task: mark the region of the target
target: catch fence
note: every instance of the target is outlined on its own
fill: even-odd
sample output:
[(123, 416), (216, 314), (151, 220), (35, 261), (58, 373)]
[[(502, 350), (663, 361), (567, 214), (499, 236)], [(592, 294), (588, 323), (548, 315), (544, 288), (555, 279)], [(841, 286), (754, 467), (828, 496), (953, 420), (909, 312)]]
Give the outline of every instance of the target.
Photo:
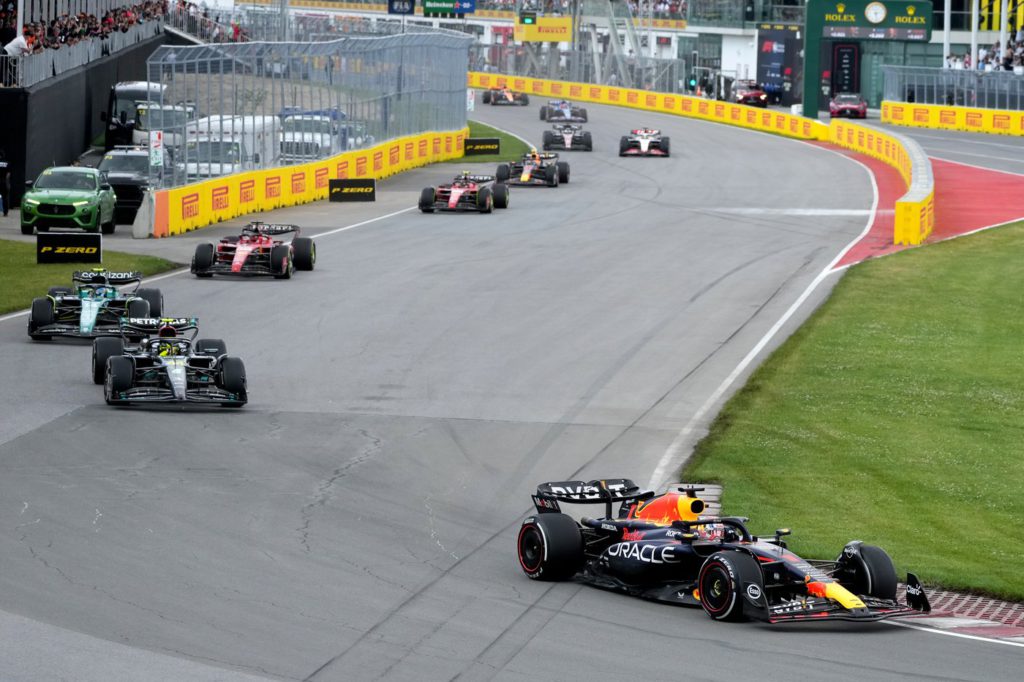
[(317, 42), (271, 42), (215, 43), (190, 47), (162, 46), (147, 60), (149, 80), (162, 84), (161, 92), (148, 105), (144, 133), (160, 130), (166, 155), (152, 154), (151, 179), (154, 187), (171, 187), (229, 174), (321, 160), (349, 150), (365, 148), (392, 138), (424, 132), (458, 130), (466, 126), (466, 92), (467, 52), (472, 39), (460, 33), (434, 30), (391, 35), (347, 35)]

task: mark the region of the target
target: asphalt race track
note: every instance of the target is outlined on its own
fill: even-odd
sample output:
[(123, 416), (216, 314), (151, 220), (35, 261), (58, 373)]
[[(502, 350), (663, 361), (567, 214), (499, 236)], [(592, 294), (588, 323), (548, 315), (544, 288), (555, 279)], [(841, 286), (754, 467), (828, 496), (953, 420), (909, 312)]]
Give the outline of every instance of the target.
[[(461, 166), (447, 163), (383, 182), (378, 203), (350, 208), (324, 203), (276, 212), (273, 221), (299, 223), (318, 236), (318, 268), (289, 280), (197, 280), (185, 273), (161, 280), (168, 315), (199, 315), (204, 337), (221, 337), (247, 365), (251, 403), (241, 410), (111, 409), (90, 379), (88, 344), (29, 342), (23, 315), (0, 320), (0, 679), (219, 680), (675, 679), (1016, 679), (1024, 665), (1024, 650), (879, 624), (772, 627), (713, 623), (701, 610), (657, 605), (579, 585), (531, 583), (518, 568), (513, 539), (538, 481), (625, 475), (645, 485), (674, 443), (688, 448), (714, 413), (701, 410), (713, 393), (868, 220), (874, 193), (865, 169), (837, 154), (801, 143), (710, 124), (589, 105), (596, 151), (564, 155), (572, 164), (571, 183), (558, 188), (513, 189), (510, 209), (495, 214), (421, 214), (413, 208), (421, 187), (450, 178)], [(671, 159), (618, 158), (618, 136), (645, 123), (672, 135)], [(129, 239), (122, 227), (106, 247), (161, 252), (185, 262), (196, 242), (238, 229), (236, 224), (161, 243)], [(530, 108), (482, 108), (476, 117), (540, 141), (537, 101)], [(782, 330), (790, 333), (834, 283), (829, 277)]]

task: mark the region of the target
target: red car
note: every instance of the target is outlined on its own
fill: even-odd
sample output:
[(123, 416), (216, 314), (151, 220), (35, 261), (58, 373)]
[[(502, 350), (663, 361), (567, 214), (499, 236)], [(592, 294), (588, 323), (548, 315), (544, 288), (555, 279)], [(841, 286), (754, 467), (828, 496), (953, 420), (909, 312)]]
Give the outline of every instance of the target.
[(418, 207), (424, 213), (432, 213), (436, 211), (456, 211), (467, 210), (490, 214), (494, 208), (503, 209), (508, 208), (510, 195), (508, 185), (495, 181), (495, 177), (488, 175), (474, 175), (466, 171), (454, 178), (452, 182), (422, 189)]
[[(295, 225), (268, 224), (256, 221), (244, 227), (241, 235), (222, 238), (217, 245), (206, 243), (197, 245), (190, 271), (198, 277), (210, 277), (215, 274), (262, 275), (271, 275), (279, 279), (289, 279), (295, 270), (313, 271), (316, 258), (316, 248), (312, 239), (297, 236), (300, 228)], [(274, 237), (291, 233), (296, 235), (289, 243)]]
[(861, 95), (854, 93), (842, 93), (834, 97), (829, 104), (830, 117), (845, 117), (866, 119), (867, 115), (867, 104)]
[(755, 81), (749, 80), (737, 80), (733, 82), (731, 93), (731, 99), (736, 103), (766, 108), (768, 104), (768, 96)]

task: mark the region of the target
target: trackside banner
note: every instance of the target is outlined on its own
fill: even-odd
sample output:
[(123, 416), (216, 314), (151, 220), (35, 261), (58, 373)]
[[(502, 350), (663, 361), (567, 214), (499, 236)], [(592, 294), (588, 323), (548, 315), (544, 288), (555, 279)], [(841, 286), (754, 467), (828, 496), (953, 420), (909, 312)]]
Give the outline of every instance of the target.
[(879, 132), (866, 127), (834, 120), (829, 125), (800, 116), (690, 96), (600, 85), (566, 82), (475, 72), (469, 72), (468, 86), (474, 88), (505, 87), (532, 95), (614, 105), (716, 122), (811, 141), (827, 141), (877, 158), (898, 169), (909, 191), (897, 202), (893, 241), (897, 244), (920, 244), (930, 234), (934, 226), (934, 184), (929, 160), (912, 140)]
[(969, 107), (906, 103), (883, 101), (882, 106), (882, 122), (904, 126), (1018, 136), (1024, 136), (1024, 111), (973, 108)]
[(724, 123), (800, 139), (824, 141), (828, 139), (828, 126), (820, 122), (786, 113), (690, 96), (610, 86), (554, 81), (477, 72), (469, 72), (468, 87), (480, 88), (508, 87), (513, 90), (539, 96), (615, 105)]
[(376, 180), (372, 179), (330, 179), (329, 184), (329, 202), (371, 202), (375, 201)]
[(496, 154), (500, 153), (500, 138), (468, 138), (465, 143), (465, 147), (464, 151), (466, 156)]
[(87, 263), (102, 263), (102, 235), (97, 233), (39, 233), (36, 237), (36, 244), (37, 264), (82, 262)]
[(462, 130), (416, 134), (386, 141), (369, 148), (346, 152), (324, 160), (266, 170), (250, 171), (208, 180), (154, 193), (152, 236), (162, 237), (180, 234), (242, 215), (328, 199), (330, 179), (379, 179), (431, 163), (462, 157), (468, 128)]

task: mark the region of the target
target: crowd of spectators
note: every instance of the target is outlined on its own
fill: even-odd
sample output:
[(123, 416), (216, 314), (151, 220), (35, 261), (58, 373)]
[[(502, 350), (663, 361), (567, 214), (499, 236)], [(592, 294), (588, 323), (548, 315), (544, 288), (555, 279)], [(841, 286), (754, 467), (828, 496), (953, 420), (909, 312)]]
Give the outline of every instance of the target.
[[(634, 17), (646, 17), (653, 10), (654, 19), (685, 19), (687, 10), (687, 0), (652, 0), (653, 8), (648, 8), (648, 0), (627, 0)], [(542, 12), (547, 15), (568, 15), (571, 11), (571, 5), (570, 0), (523, 0), (521, 9), (525, 10)], [(506, 11), (513, 12), (516, 8), (516, 0), (482, 0), (476, 4), (479, 9)]]
[(209, 8), (186, 0), (176, 0), (175, 9), (178, 16), (179, 26), (187, 31), (208, 41), (217, 43), (236, 42), (246, 42), (250, 39), (247, 30), (237, 21), (218, 13), (211, 15)]
[(131, 26), (160, 18), (167, 12), (166, 0), (146, 0), (146, 1), (109, 10), (100, 16), (83, 12), (78, 14), (63, 14), (48, 20), (39, 20), (23, 24), (21, 36), (17, 34), (18, 22), (14, 12), (9, 12), (3, 27), (3, 43), (6, 54), (10, 56), (23, 56), (49, 49), (55, 50), (87, 40), (107, 40), (112, 33), (128, 31)]
[(1015, 36), (1012, 32), (1005, 47), (998, 41), (990, 47), (979, 47), (977, 61), (972, 66), (972, 59), (969, 52), (962, 55), (951, 54), (946, 57), (945, 67), (951, 69), (976, 69), (980, 71), (1011, 71), (1020, 75), (1024, 75), (1024, 28), (1017, 30)]

